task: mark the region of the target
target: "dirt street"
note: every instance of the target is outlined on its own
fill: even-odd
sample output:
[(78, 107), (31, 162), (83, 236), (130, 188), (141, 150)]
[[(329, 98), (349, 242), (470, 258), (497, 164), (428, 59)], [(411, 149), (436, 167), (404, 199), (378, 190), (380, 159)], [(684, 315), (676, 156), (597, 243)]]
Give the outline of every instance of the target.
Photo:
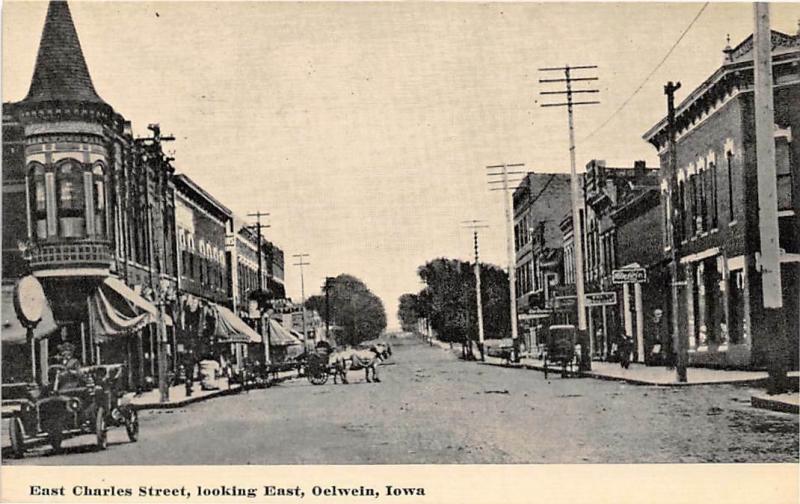
[(111, 430), (109, 450), (94, 452), (88, 437), (69, 440), (65, 454), (51, 455), (47, 447), (37, 448), (22, 461), (4, 460), (8, 463), (101, 465), (106, 464), (387, 464), (442, 463), (591, 463), (720, 462), (798, 462), (798, 416), (756, 410), (749, 405), (749, 388), (724, 385), (677, 388), (644, 387), (591, 379), (544, 378), (542, 373), (458, 361), (450, 352), (415, 341), (396, 344), (392, 364), (380, 367), (381, 384), (365, 383), (363, 372), (351, 373), (351, 384), (314, 386), (304, 379), (286, 382), (272, 388), (218, 398), (176, 410), (142, 411), (140, 442), (128, 443), (123, 429)]

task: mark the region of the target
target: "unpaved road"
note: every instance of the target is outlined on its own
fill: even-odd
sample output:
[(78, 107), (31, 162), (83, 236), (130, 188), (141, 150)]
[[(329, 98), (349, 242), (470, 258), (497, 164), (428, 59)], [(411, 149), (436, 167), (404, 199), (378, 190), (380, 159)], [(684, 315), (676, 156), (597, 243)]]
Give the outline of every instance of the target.
[(141, 436), (138, 443), (128, 443), (123, 429), (111, 430), (109, 450), (97, 453), (88, 445), (90, 437), (69, 440), (65, 454), (51, 455), (47, 447), (36, 448), (22, 460), (4, 460), (13, 464), (354, 464), (481, 463), (776, 462), (798, 462), (798, 416), (755, 410), (749, 404), (750, 389), (725, 385), (676, 388), (643, 387), (590, 379), (545, 379), (541, 373), (458, 361), (450, 352), (415, 341), (396, 343), (392, 365), (381, 368), (382, 384), (365, 384), (362, 372), (351, 374), (351, 385), (313, 386), (304, 379), (287, 382), (273, 388), (214, 399), (175, 410), (141, 412)]

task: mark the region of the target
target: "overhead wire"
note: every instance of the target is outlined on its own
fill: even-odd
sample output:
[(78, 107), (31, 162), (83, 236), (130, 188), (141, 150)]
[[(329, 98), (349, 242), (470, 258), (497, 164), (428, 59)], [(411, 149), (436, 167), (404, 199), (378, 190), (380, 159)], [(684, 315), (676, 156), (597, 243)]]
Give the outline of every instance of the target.
[(688, 25), (683, 31), (664, 56), (645, 78), (629, 97), (602, 123), (590, 133), (580, 140), (581, 143), (591, 138), (606, 126), (620, 113), (645, 86), (653, 76), (663, 65), (692, 28), (709, 5), (711, 3), (707, 1), (701, 7), (697, 13)]

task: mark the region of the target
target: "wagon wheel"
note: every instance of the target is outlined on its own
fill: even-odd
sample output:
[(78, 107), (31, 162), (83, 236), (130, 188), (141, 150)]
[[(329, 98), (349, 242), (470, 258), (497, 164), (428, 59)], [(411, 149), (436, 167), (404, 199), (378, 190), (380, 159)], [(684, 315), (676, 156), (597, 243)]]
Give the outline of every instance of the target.
[(24, 437), (21, 419), (18, 417), (13, 417), (11, 421), (10, 430), (10, 438), (13, 458), (22, 458), (25, 452)]
[(322, 385), (326, 383), (328, 379), (328, 375), (327, 370), (321, 367), (315, 366), (313, 370), (309, 370), (308, 374), (308, 378), (311, 383), (315, 385)]
[(128, 436), (130, 442), (136, 442), (138, 439), (139, 431), (139, 427), (138, 412), (133, 408), (129, 408), (127, 419), (125, 425)]
[(105, 415), (105, 410), (103, 407), (99, 407), (96, 413), (95, 424), (96, 442), (96, 446), (98, 450), (105, 450), (107, 447), (107, 435)]

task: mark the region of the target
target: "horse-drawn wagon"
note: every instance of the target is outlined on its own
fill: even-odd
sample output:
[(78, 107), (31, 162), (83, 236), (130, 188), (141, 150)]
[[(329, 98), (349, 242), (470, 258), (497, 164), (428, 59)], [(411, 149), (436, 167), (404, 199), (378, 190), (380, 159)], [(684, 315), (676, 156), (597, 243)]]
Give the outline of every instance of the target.
[(575, 347), (578, 340), (575, 327), (571, 325), (551, 325), (547, 331), (545, 336), (544, 367), (545, 378), (547, 378), (549, 367), (554, 364), (561, 368), (561, 377), (568, 377), (568, 369), (572, 372), (577, 361)]

